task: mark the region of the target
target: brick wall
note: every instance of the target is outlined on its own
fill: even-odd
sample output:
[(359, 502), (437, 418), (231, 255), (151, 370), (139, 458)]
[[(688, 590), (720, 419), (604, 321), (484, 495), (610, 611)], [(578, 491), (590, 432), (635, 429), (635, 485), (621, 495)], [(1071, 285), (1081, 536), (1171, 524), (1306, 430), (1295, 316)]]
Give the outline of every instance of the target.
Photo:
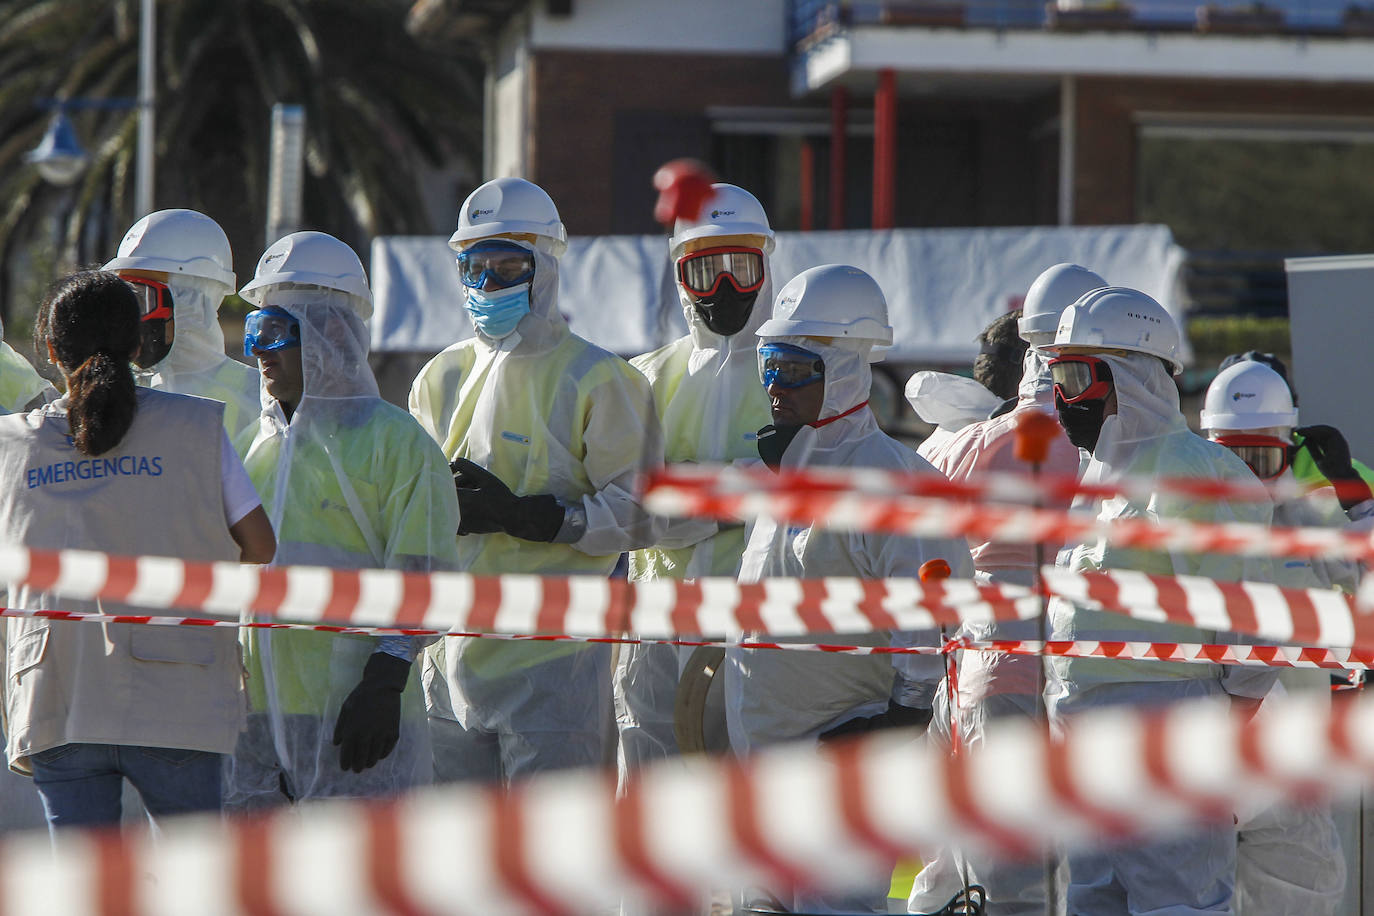
[[(617, 230), (613, 216), (618, 181), (627, 187), (648, 186), (653, 167), (644, 175), (617, 175), (615, 142), (618, 117), (624, 133), (626, 115), (664, 113), (699, 119), (708, 106), (784, 106), (794, 104), (789, 92), (787, 62), (781, 57), (750, 57), (727, 55), (679, 55), (576, 52), (539, 50), (533, 58), (533, 123), (538, 125), (537, 135), (532, 138), (530, 179), (544, 187), (554, 199), (571, 234), (605, 234)], [(708, 156), (710, 149), (686, 149), (692, 144), (684, 139), (681, 155)]]

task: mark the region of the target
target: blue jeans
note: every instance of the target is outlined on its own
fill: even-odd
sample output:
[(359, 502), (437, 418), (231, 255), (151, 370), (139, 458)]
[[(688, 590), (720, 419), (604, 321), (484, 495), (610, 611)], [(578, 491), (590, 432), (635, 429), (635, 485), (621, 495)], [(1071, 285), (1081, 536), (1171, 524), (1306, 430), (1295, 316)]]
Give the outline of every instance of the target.
[(65, 744), (29, 756), (34, 782), (42, 800), (49, 828), (113, 825), (121, 820), (122, 783), (125, 778), (137, 789), (148, 812), (155, 819), (174, 814), (220, 810), (221, 804), (221, 773), (224, 755), (210, 752), (167, 748), (104, 744)]

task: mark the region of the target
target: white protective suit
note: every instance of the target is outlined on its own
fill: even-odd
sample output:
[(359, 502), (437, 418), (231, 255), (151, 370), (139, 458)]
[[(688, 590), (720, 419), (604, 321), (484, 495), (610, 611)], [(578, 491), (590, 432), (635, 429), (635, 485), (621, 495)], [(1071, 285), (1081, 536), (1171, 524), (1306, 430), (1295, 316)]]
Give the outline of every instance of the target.
[[(1330, 807), (1275, 804), (1256, 810), (1238, 811), (1238, 855), (1235, 905), (1238, 916), (1282, 916), (1293, 913), (1336, 916), (1345, 900), (1346, 862)], [(1276, 559), (1277, 584), (1293, 588), (1337, 588), (1354, 595), (1361, 575), (1357, 564), (1339, 558), (1317, 557)], [(1330, 488), (1321, 488), (1299, 499), (1277, 503), (1274, 508), (1274, 525), (1285, 527), (1345, 527), (1349, 519)], [(1256, 715), (1267, 716), (1271, 701), (1280, 702), (1285, 694), (1330, 697), (1331, 678), (1327, 670), (1280, 669), (1279, 681)], [(1280, 486), (1294, 484), (1291, 467), (1279, 477)]]
[[(1230, 913), (1236, 860), (1234, 831), (1213, 829), (1163, 841), (1070, 856), (1069, 912), (1190, 913)], [(1111, 366), (1118, 405), (1116, 414), (1106, 418), (1083, 479), (1091, 484), (1128, 477), (1196, 477), (1249, 485), (1255, 479), (1247, 465), (1228, 450), (1190, 432), (1180, 411), (1177, 388), (1161, 361), (1151, 355), (1136, 353), (1102, 356)], [(1272, 669), (1206, 664), (1054, 658), (1048, 661), (1047, 705), (1053, 722), (1082, 710), (1119, 703), (1143, 707), (1202, 697), (1262, 698), (1276, 679)], [(1200, 575), (1226, 581), (1274, 581), (1271, 562), (1230, 555), (1195, 555), (1120, 548), (1100, 539), (1062, 550), (1057, 564), (1073, 570), (1127, 569), (1164, 575)], [(1149, 622), (1077, 606), (1057, 597), (1048, 604), (1052, 640), (1111, 640), (1209, 643), (1218, 641), (1216, 633), (1186, 626)], [(1155, 492), (1145, 504), (1122, 497), (1074, 504), (1104, 521), (1127, 518), (1271, 524), (1271, 504), (1249, 501), (1209, 502)]]
[[(1029, 410), (1054, 414), (1053, 385), (1048, 368), (1049, 355), (1031, 346), (1025, 353), (1017, 406), (1005, 415), (968, 425), (943, 442), (920, 451), (936, 469), (954, 481), (966, 481), (991, 472), (1032, 473), (1031, 466), (1014, 458), (1016, 426)], [(1042, 863), (1007, 863), (946, 849), (929, 858), (914, 883), (907, 911), (921, 914), (940, 910), (962, 887), (966, 865), (970, 881), (986, 888), (989, 916), (1038, 916), (1043, 912), (1045, 892)], [(982, 741), (986, 721), (1010, 715), (1036, 717), (1041, 660), (1036, 657), (968, 650), (959, 654), (958, 703), (961, 742), (966, 748)], [(1036, 546), (1028, 543), (981, 541), (970, 545), (978, 579), (995, 583), (1031, 586), (1035, 583)], [(1039, 620), (996, 624), (963, 625), (956, 634), (976, 640), (1039, 640)], [(1081, 454), (1062, 433), (1053, 441), (1041, 474), (1077, 477)], [(950, 725), (947, 695), (942, 691), (938, 696), (931, 733), (947, 743)], [(1045, 563), (1053, 562), (1058, 547), (1046, 544), (1039, 555)], [(1065, 509), (1069, 503), (1045, 500), (1041, 506)]]
[[(334, 290), (276, 289), (270, 302), (289, 311), (300, 323), (304, 394), (288, 422), (280, 404), (263, 390), (262, 421), (244, 461), (277, 533), (276, 565), (303, 564), (348, 568), (389, 568), (420, 572), (456, 569), (457, 501), (447, 463), (428, 435), (405, 412), (381, 399), (367, 359), (368, 332), (343, 293)], [(414, 658), (421, 646), (410, 637), (373, 637), (315, 632), (243, 630), (250, 708), (249, 723), (226, 778), (226, 805), (250, 808), (283, 801), (280, 786), (295, 800), (334, 796), (390, 795), (432, 781), (432, 757), (418, 665), (414, 665), (402, 696), (400, 741), (387, 757), (360, 773), (343, 771), (332, 737), (341, 706), (358, 682), (373, 651)]]
[[(665, 347), (630, 361), (649, 380), (663, 427), (667, 462), (728, 463), (738, 459), (757, 460), (757, 431), (772, 421), (768, 398), (759, 378), (755, 331), (771, 314), (772, 291), (771, 268), (764, 254), (764, 280), (745, 328), (728, 338), (710, 331), (680, 284), (677, 288), (690, 333)], [(644, 763), (673, 756), (679, 752), (674, 731), (674, 706), (682, 665), (691, 652), (690, 648), (658, 645), (622, 645), (614, 683), (622, 769), (632, 769)], [(630, 580), (737, 576), (745, 542), (744, 526), (728, 525), (723, 530), (707, 519), (679, 519), (667, 524), (655, 547), (630, 553)]]
[[(771, 744), (794, 740), (815, 740), (818, 734), (850, 719), (885, 713), (891, 698), (910, 707), (929, 708), (945, 667), (941, 655), (849, 656), (799, 651), (729, 649), (727, 653), (724, 689), (731, 746), (740, 755)], [(751, 523), (739, 581), (753, 583), (765, 577), (853, 576), (863, 578), (918, 577), (920, 566), (929, 559), (945, 558), (955, 578), (969, 579), (974, 571), (967, 546), (962, 540), (916, 539), (876, 533), (853, 533), (787, 525), (762, 516)], [(824, 397), (818, 426), (803, 426), (782, 455), (783, 468), (866, 467), (889, 470), (936, 473), (924, 459), (882, 432), (867, 407), (838, 417), (868, 399), (871, 377), (867, 345), (850, 342), (823, 343), (807, 337), (769, 337), (819, 354), (825, 363)], [(871, 892), (834, 900), (799, 896), (795, 902), (799, 912), (885, 912), (890, 874), (874, 874)], [(870, 644), (938, 645), (937, 630), (916, 633), (844, 635), (834, 637), (847, 643)]]
[(928, 452), (945, 442), (964, 427), (987, 418), (1003, 401), (980, 383), (971, 378), (950, 373), (923, 370), (911, 375), (905, 387), (905, 397), (919, 417), (936, 428), (916, 451), (923, 457), (928, 457)]
[(257, 369), (226, 356), (223, 332), (218, 320), (218, 311), (223, 295), (223, 287), (214, 281), (199, 277), (173, 274), (167, 282), (174, 302), (174, 339), (167, 356), (149, 370), (134, 369), (138, 383), (161, 390), (213, 399), (225, 403), (224, 420), (226, 430), (241, 454), (245, 453), (255, 431), (260, 412), (259, 375)]
[[(662, 440), (650, 389), (643, 376), (621, 359), (572, 334), (557, 307), (558, 259), (540, 249), (532, 249), (536, 265), (529, 310), (510, 335), (496, 341), (479, 334), (445, 349), (421, 370), (410, 391), (409, 409), (449, 458), (466, 457), (495, 475), (518, 496), (553, 494), (567, 509), (562, 527), (551, 544), (522, 540), (501, 532), (462, 535), (457, 544), (462, 570), (485, 575), (509, 573), (611, 575), (620, 553), (656, 542), (656, 524), (638, 502), (640, 473), (662, 464)], [(610, 651), (606, 645), (465, 638), (444, 640), (425, 654), (425, 688), (435, 742), (436, 776), (444, 779), (509, 779), (534, 771), (605, 763), (613, 722)]]

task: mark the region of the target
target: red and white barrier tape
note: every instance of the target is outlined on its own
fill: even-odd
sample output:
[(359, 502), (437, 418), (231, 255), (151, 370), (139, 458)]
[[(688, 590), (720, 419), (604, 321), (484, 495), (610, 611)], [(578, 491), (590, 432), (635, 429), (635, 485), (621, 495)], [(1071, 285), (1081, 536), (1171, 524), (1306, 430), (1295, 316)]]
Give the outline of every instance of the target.
[[(313, 567), (264, 568), (225, 563), (207, 564), (152, 557), (130, 558), (87, 552), (0, 548), (0, 580), (77, 600), (93, 600), (153, 610), (175, 608), (237, 619), (243, 610), (277, 621), (350, 627), (604, 637), (628, 632), (647, 638), (758, 633), (784, 638), (817, 633), (858, 633), (1037, 618), (1042, 601), (1028, 589), (952, 580), (769, 579), (752, 585), (721, 578), (630, 583), (593, 577), (477, 576), (455, 573), (416, 574), (387, 570), (342, 570)], [(1257, 583), (1225, 583), (1197, 577), (1161, 577), (1126, 571), (1079, 573), (1046, 566), (1042, 576), (1048, 594), (1140, 618), (1262, 637), (1281, 644), (1374, 648), (1374, 615), (1359, 612), (1348, 596), (1322, 589), (1295, 590)]]
[(1236, 808), (1283, 798), (1310, 800), (1326, 792), (1353, 793), (1374, 783), (1374, 696), (1338, 702), (1290, 697), (1243, 726), (1219, 703), (1191, 703), (1148, 714), (1125, 708), (1084, 714), (1055, 742), (1030, 720), (990, 723), (984, 741), (955, 756), (895, 732), (817, 751), (794, 745), (757, 754), (742, 764), (693, 757), (645, 769), (618, 801), (613, 778), (597, 771), (538, 776), (507, 793), (463, 786), (420, 790), (398, 801), (319, 803), (255, 818), (170, 820), (156, 842), (142, 833), (66, 833), (55, 856), (46, 836), (10, 837), (0, 849), (0, 916), (45, 912), (111, 914), (396, 912), (401, 913), (545, 914), (605, 912), (624, 899), (630, 909), (689, 906), (701, 888), (764, 885), (779, 891), (799, 884), (834, 893), (883, 876), (894, 859), (936, 844), (984, 849), (1004, 856), (1029, 855), (1051, 844), (1070, 850), (1211, 824), (1230, 825)]
[(1239, 523), (1213, 524), (1174, 519), (1125, 518), (1106, 523), (1091, 515), (1061, 510), (991, 504), (970, 504), (925, 497), (871, 495), (857, 492), (756, 492), (722, 493), (704, 489), (659, 488), (647, 491), (645, 505), (652, 512), (666, 516), (736, 519), (764, 516), (791, 523), (807, 523), (834, 530), (879, 532), (914, 537), (943, 537), (1006, 542), (1061, 544), (1105, 539), (1120, 547), (1189, 553), (1213, 553), (1292, 558), (1320, 557), (1362, 561), (1374, 561), (1374, 538), (1338, 528), (1291, 528)]
[(196, 627), (282, 629), (375, 636), (388, 635), (468, 637), (519, 641), (523, 640), (690, 647), (717, 646), (725, 649), (803, 651), (860, 656), (883, 655), (932, 655), (964, 650), (1027, 655), (1228, 664), (1277, 667), (1358, 670), (1374, 667), (1374, 650), (1334, 649), (1300, 646), (1268, 646), (1241, 644), (1167, 643), (1107, 641), (953, 640), (942, 646), (871, 646), (837, 643), (782, 643), (751, 639), (734, 641), (717, 639), (657, 639), (628, 636), (587, 637), (568, 634), (515, 634), (298, 624), (258, 621), (234, 621), (160, 615), (122, 615), (0, 608), (0, 617), (25, 617), (74, 622)]
[(905, 496), (950, 500), (958, 502), (1030, 504), (1039, 501), (1053, 505), (1067, 505), (1077, 496), (1099, 499), (1121, 496), (1143, 502), (1162, 493), (1200, 502), (1232, 501), (1249, 502), (1289, 501), (1309, 495), (1313, 489), (1289, 478), (1268, 485), (1257, 480), (1242, 483), (1196, 478), (1128, 478), (1105, 483), (1086, 483), (1071, 475), (991, 472), (963, 480), (950, 480), (939, 474), (891, 471), (871, 468), (827, 468), (783, 469), (777, 473), (757, 467), (701, 464), (676, 464), (649, 475), (648, 490), (653, 493), (702, 494), (725, 497), (762, 493), (805, 497), (824, 492), (834, 498), (849, 494), (887, 498)]

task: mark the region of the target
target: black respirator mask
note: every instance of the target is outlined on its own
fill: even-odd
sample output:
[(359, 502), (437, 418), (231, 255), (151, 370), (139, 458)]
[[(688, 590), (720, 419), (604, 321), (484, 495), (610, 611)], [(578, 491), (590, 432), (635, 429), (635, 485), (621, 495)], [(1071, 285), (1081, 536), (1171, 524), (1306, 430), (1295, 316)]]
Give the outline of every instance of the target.
[(1059, 421), (1071, 443), (1075, 446), (1091, 453), (1095, 449), (1105, 418), (1105, 399), (1091, 400), (1068, 404), (1056, 395), (1056, 405)]
[(691, 297), (692, 305), (709, 330), (716, 334), (727, 337), (735, 335), (744, 329), (748, 322), (758, 295), (757, 291), (746, 293), (738, 292), (731, 283), (723, 282), (713, 296), (705, 298)]

